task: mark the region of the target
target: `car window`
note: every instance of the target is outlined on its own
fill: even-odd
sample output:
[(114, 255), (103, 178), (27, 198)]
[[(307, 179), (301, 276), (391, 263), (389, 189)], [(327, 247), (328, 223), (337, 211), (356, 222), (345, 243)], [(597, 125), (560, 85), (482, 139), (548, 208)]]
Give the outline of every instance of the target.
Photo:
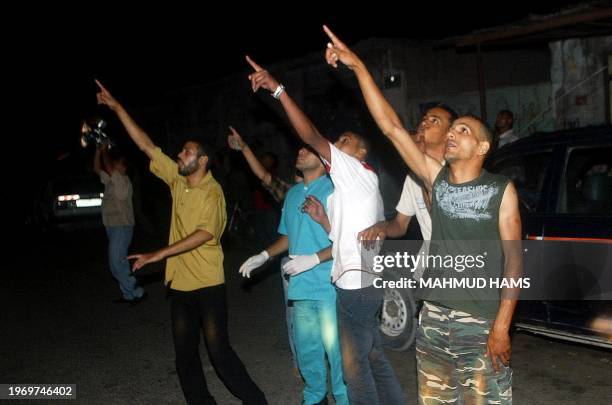
[(589, 148), (575, 148), (570, 150), (564, 174), (561, 179), (560, 192), (556, 212), (564, 214), (601, 214), (612, 215), (612, 147), (591, 147)]
[(492, 169), (493, 172), (504, 175), (512, 180), (518, 191), (521, 208), (531, 212), (536, 210), (540, 203), (543, 188), (547, 170), (551, 161), (552, 151), (545, 151), (547, 152), (536, 153), (519, 156), (512, 156), (501, 161), (495, 164)]

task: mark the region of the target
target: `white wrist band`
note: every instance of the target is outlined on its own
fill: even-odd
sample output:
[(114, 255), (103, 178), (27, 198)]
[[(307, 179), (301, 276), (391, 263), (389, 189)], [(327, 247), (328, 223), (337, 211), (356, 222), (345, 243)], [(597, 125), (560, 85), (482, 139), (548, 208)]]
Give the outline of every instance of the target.
[(285, 89), (285, 87), (283, 84), (279, 84), (279, 85), (276, 89), (272, 94), (273, 97), (278, 100)]

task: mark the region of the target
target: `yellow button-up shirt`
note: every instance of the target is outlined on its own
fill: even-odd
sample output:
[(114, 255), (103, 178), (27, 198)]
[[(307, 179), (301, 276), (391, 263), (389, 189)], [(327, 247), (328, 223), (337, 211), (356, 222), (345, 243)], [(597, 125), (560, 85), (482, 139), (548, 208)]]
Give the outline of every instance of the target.
[(169, 245), (181, 240), (192, 234), (197, 230), (204, 230), (213, 235), (212, 239), (196, 248), (167, 259), (165, 275), (165, 281), (172, 289), (182, 291), (190, 291), (206, 287), (210, 287), (224, 283), (223, 261), (224, 257), (220, 241), (226, 224), (226, 205), (222, 189), (209, 171), (205, 176), (196, 186), (190, 187), (185, 177), (179, 174), (177, 163), (164, 154), (160, 148), (156, 148), (155, 152), (150, 164), (150, 171), (170, 186), (172, 198), (172, 209)]

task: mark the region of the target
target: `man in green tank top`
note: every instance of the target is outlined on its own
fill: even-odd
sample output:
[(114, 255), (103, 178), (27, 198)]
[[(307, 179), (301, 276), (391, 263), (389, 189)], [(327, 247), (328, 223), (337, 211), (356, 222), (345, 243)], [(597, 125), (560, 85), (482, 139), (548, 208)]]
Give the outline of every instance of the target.
[[(421, 179), (431, 198), (432, 242), (429, 254), (439, 253), (457, 258), (457, 253), (464, 253), (478, 246), (487, 250), (487, 264), (483, 270), (486, 277), (506, 275), (517, 276), (523, 270), (520, 246), (521, 226), (516, 188), (507, 178), (486, 172), (483, 168), (484, 160), (492, 145), (492, 135), (482, 120), (474, 116), (463, 116), (454, 121), (448, 133), (444, 165), (419, 150), (390, 104), (386, 100), (363, 62), (325, 26), (324, 28), (330, 39), (326, 53), (326, 61), (335, 68), (341, 62), (355, 73), (370, 113), (383, 133), (393, 144), (411, 170)], [(419, 389), (419, 404), (458, 403), (472, 404), (481, 403), (508, 404), (512, 402), (509, 329), (516, 304), (516, 290), (483, 288), (441, 288), (424, 288), (420, 292), (424, 304), (420, 314), (416, 348)], [(441, 272), (439, 268), (425, 270), (424, 280), (435, 278), (442, 280), (457, 274), (457, 266)]]

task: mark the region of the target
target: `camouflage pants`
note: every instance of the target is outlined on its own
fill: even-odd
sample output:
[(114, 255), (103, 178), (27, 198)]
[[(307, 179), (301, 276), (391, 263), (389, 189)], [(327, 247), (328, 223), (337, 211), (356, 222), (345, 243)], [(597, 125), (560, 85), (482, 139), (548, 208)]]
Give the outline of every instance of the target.
[(491, 325), (490, 320), (436, 305), (425, 301), (419, 317), (416, 348), (419, 404), (425, 405), (440, 404), (467, 404), (471, 405), (498, 404), (504, 405), (512, 403), (512, 369), (500, 364), (500, 371), (496, 372), (493, 368), (490, 359), (485, 357), (488, 335)]

